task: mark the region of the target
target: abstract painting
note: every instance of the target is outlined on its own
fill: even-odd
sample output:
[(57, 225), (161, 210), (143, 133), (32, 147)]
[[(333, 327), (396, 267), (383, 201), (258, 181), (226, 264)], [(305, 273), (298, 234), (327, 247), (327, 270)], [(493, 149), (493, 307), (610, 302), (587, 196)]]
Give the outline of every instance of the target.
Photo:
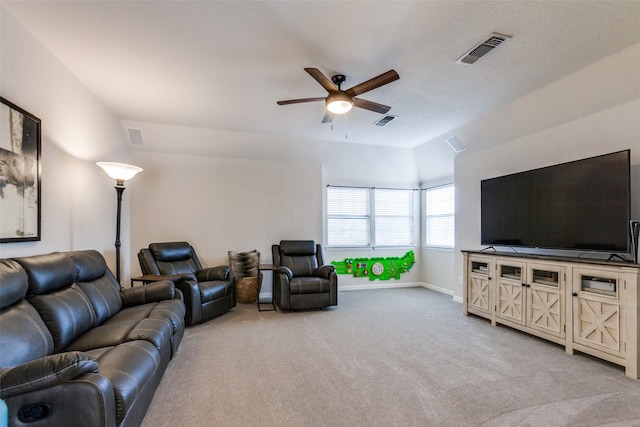
[(31, 241), (37, 241), (41, 239), (40, 202), (40, 162), (41, 140), (41, 120), (5, 99), (0, 97), (0, 243)]

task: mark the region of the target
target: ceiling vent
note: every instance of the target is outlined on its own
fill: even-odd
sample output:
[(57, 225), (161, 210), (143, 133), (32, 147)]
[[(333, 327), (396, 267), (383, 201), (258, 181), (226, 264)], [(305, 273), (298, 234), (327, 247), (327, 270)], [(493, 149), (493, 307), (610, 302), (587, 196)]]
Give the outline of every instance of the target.
[(130, 142), (131, 144), (136, 145), (144, 145), (143, 135), (141, 129), (133, 128), (127, 128), (129, 136)]
[(498, 33), (494, 33), (485, 38), (485, 40), (479, 43), (455, 61), (456, 63), (465, 64), (473, 64), (497, 47), (509, 40), (512, 37)]
[(386, 126), (391, 122), (398, 118), (398, 116), (389, 115), (385, 115), (373, 123), (373, 125), (382, 127)]
[(459, 153), (464, 151), (467, 149), (466, 148), (463, 144), (457, 137), (453, 136), (445, 140), (447, 143), (455, 153)]

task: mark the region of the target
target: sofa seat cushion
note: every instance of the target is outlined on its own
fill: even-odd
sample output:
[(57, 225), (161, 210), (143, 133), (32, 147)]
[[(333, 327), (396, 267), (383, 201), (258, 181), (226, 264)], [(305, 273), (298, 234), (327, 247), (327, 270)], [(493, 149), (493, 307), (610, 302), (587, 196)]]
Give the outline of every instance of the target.
[(148, 382), (154, 380), (156, 371), (160, 365), (160, 353), (147, 341), (138, 340), (125, 343), (115, 347), (98, 349), (87, 353), (98, 361), (99, 374), (107, 378), (111, 383), (115, 397), (116, 407), (116, 422), (120, 424)]
[[(180, 328), (173, 323), (179, 321), (174, 318), (180, 315), (184, 316), (184, 309), (179, 300), (172, 300), (167, 302), (174, 302), (178, 304), (147, 304), (146, 309), (142, 310), (135, 306), (132, 310), (124, 309), (131, 312), (124, 316), (115, 316), (103, 325), (93, 328), (70, 344), (64, 351), (86, 351), (104, 347), (115, 346), (127, 342), (137, 340), (144, 340), (150, 343), (161, 352), (163, 347), (169, 345), (171, 338)], [(133, 314), (148, 316), (140, 319), (129, 318)]]
[(208, 302), (222, 298), (231, 293), (231, 290), (227, 283), (222, 281), (207, 281), (205, 282), (199, 282), (198, 285), (200, 293), (202, 304)]
[(166, 300), (156, 303), (153, 309), (148, 313), (148, 319), (159, 318), (167, 319), (172, 324), (172, 332), (175, 334), (183, 327), (186, 311), (184, 303), (178, 299), (171, 300)]
[(140, 320), (148, 317), (154, 308), (156, 304), (154, 303), (151, 303), (128, 307), (123, 309), (105, 322), (105, 324), (114, 323), (119, 323), (124, 321), (133, 320)]
[(291, 279), (290, 284), (290, 294), (301, 294), (324, 293), (328, 293), (330, 290), (330, 284), (329, 280), (315, 277), (303, 277), (299, 278), (295, 278)]
[(131, 331), (136, 327), (139, 322), (138, 320), (129, 320), (116, 323), (109, 323), (93, 328), (68, 345), (63, 351), (87, 351), (99, 348), (115, 346), (130, 340), (127, 338)]

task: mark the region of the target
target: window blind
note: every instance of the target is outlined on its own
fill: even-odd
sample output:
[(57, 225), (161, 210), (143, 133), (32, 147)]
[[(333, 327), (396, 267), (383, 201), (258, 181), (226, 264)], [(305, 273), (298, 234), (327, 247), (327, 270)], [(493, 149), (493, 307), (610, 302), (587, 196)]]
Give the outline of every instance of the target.
[(368, 246), (370, 243), (370, 197), (368, 188), (346, 187), (327, 187), (327, 242), (328, 246)]
[(444, 186), (432, 188), (425, 191), (426, 219), (425, 229), (426, 229), (425, 243), (427, 246), (448, 247), (454, 248), (455, 242), (455, 186), (453, 184)]
[(414, 190), (390, 189), (374, 189), (375, 205), (375, 244), (382, 246), (389, 246), (414, 245)]

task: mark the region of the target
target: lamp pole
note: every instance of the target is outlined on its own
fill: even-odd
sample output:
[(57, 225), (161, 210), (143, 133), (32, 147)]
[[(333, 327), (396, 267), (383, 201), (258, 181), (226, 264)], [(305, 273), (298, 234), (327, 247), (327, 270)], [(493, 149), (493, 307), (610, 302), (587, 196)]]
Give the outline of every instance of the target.
[(116, 253), (116, 276), (118, 283), (121, 283), (121, 277), (120, 273), (121, 269), (120, 249), (121, 245), (120, 237), (121, 221), (121, 216), (122, 196), (125, 189), (124, 185), (121, 186), (117, 185), (113, 188), (115, 188), (117, 195), (117, 210), (116, 233), (115, 247)]

